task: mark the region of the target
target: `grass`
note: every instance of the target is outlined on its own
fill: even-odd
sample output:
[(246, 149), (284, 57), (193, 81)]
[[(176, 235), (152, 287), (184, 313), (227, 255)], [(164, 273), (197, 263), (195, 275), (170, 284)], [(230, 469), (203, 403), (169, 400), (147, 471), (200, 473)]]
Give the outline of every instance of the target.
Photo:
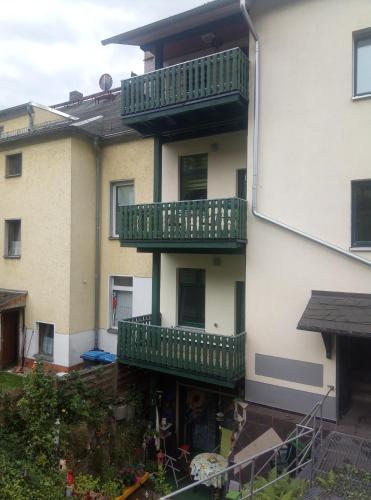
[(11, 391), (22, 387), (23, 383), (23, 378), (20, 376), (12, 373), (4, 372), (0, 372), (0, 390), (9, 391)]

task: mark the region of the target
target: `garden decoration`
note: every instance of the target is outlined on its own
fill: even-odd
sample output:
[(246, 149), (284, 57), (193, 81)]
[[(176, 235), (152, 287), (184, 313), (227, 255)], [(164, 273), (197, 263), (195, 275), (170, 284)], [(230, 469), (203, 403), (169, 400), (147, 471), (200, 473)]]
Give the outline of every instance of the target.
[(136, 477), (135, 480), (134, 484), (130, 486), (126, 486), (123, 491), (121, 496), (117, 497), (116, 496), (116, 500), (124, 500), (127, 498), (144, 484), (149, 478), (150, 474), (146, 472), (140, 477)]

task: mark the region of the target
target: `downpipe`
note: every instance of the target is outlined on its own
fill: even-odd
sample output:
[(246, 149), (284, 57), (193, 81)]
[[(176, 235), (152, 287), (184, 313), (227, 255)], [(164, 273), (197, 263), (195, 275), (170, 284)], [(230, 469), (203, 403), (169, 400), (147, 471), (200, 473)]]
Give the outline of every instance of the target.
[(95, 288), (94, 332), (94, 350), (99, 349), (99, 321), (100, 317), (99, 313), (100, 301), (100, 270), (101, 254), (100, 250), (101, 230), (101, 150), (98, 137), (94, 139), (96, 180), (95, 195), (96, 199), (95, 222)]
[(368, 266), (371, 266), (371, 260), (364, 258), (336, 245), (325, 241), (317, 237), (304, 232), (296, 228), (290, 226), (273, 218), (263, 214), (258, 211), (258, 201), (257, 197), (259, 165), (259, 155), (260, 111), (260, 42), (259, 37), (254, 27), (246, 6), (246, 0), (240, 0), (240, 8), (243, 16), (248, 26), (250, 32), (255, 42), (255, 64), (254, 89), (253, 142), (253, 171), (252, 194), (252, 214), (259, 219), (274, 225), (329, 249)]

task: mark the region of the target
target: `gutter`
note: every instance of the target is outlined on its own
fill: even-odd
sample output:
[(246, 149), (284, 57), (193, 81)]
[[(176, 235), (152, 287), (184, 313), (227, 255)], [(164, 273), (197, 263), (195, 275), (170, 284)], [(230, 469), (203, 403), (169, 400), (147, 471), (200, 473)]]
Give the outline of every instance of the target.
[(252, 195), (252, 214), (259, 219), (274, 225), (299, 236), (311, 241), (324, 247), (368, 266), (371, 266), (371, 260), (364, 258), (353, 253), (334, 244), (325, 241), (319, 238), (292, 227), (269, 216), (265, 215), (258, 211), (258, 199), (257, 194), (259, 166), (259, 158), (258, 153), (259, 149), (260, 119), (260, 42), (259, 37), (254, 27), (246, 6), (246, 0), (240, 0), (240, 9), (255, 43), (255, 64), (254, 87), (254, 112), (253, 121), (254, 125), (253, 136), (253, 172)]
[(101, 250), (100, 246), (101, 232), (101, 150), (99, 140), (96, 136), (94, 139), (95, 160), (96, 174), (96, 183), (95, 194), (96, 198), (95, 223), (95, 295), (94, 328), (94, 350), (99, 349), (99, 322), (100, 316), (99, 312), (100, 300), (100, 285), (101, 263)]

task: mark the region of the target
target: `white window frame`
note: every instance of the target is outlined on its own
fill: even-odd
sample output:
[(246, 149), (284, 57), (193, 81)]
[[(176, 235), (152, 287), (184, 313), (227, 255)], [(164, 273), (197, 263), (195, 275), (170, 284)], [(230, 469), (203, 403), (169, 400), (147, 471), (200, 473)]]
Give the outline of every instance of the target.
[(122, 186), (126, 186), (131, 185), (133, 188), (133, 200), (135, 200), (135, 183), (133, 179), (125, 180), (111, 181), (110, 184), (110, 237), (118, 240), (119, 236), (116, 232), (116, 210), (117, 192), (116, 188)]
[[(113, 317), (112, 303), (113, 295), (113, 291), (122, 291), (131, 292), (133, 299), (134, 291), (134, 276), (123, 275), (113, 274), (109, 276), (108, 297), (108, 330), (115, 331), (119, 330), (117, 326), (114, 326)], [(114, 278), (128, 278), (132, 279), (132, 286), (122, 286), (114, 285)]]
[[(37, 357), (46, 359), (49, 361), (53, 361), (54, 359), (55, 338), (56, 332), (55, 323), (54, 323), (47, 321), (41, 321), (41, 320), (35, 322), (35, 330), (37, 333), (38, 352), (36, 356)], [(53, 351), (51, 355), (41, 352), (41, 347), (40, 328), (40, 324), (44, 324), (48, 325), (53, 326)]]
[(357, 100), (371, 97), (371, 84), (370, 86), (370, 90), (364, 93), (360, 94), (357, 93), (357, 81), (358, 61), (358, 57), (357, 48), (358, 42), (367, 39), (371, 39), (371, 28), (368, 28), (354, 32), (353, 33), (353, 54), (352, 81), (353, 97), (352, 95), (353, 100)]
[[(4, 258), (13, 259), (17, 259), (21, 258), (22, 250), (22, 222), (20, 218), (16, 218), (12, 219), (5, 219), (4, 224)], [(20, 246), (19, 253), (15, 255), (11, 255), (9, 252), (9, 224), (13, 223), (14, 222), (19, 222), (20, 224)]]

